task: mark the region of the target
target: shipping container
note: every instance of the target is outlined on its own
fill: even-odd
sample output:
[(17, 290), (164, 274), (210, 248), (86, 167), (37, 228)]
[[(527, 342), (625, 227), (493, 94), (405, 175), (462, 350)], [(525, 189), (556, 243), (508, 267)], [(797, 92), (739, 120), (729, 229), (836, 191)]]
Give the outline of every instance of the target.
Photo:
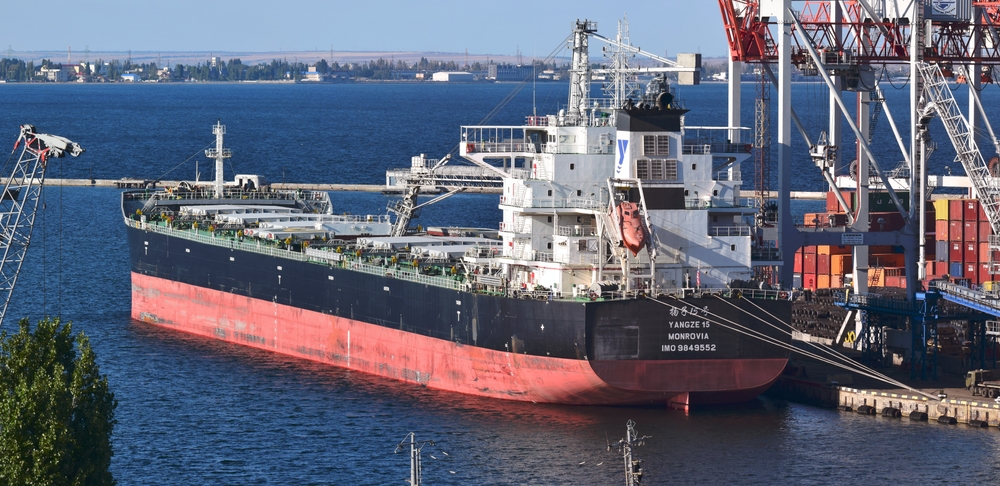
[(844, 288), (844, 279), (843, 275), (830, 275), (830, 288)]
[(817, 269), (816, 271), (817, 275), (822, 275), (827, 276), (831, 273), (830, 262), (830, 254), (821, 254), (817, 256)]
[(947, 221), (949, 212), (949, 201), (946, 199), (938, 199), (931, 202), (935, 212), (935, 218), (940, 221), (942, 220)]
[(802, 273), (802, 266), (803, 262), (804, 254), (801, 249), (796, 252), (793, 265), (793, 272), (800, 274)]
[(992, 227), (988, 221), (981, 220), (978, 222), (979, 228), (979, 241), (987, 242), (992, 234)]
[[(898, 211), (898, 210), (887, 192), (875, 191), (869, 192), (869, 212), (881, 212)], [(909, 195), (908, 191), (896, 191), (897, 196), (902, 205), (904, 210), (909, 210)]]
[(979, 226), (977, 221), (971, 220), (964, 222), (963, 229), (963, 240), (967, 242), (973, 242), (978, 241), (979, 231)]
[(830, 255), (830, 274), (845, 274), (851, 272), (853, 269), (853, 257), (850, 255)]
[(949, 241), (948, 233), (949, 231), (949, 221), (943, 220), (935, 220), (935, 235), (934, 237), (935, 241)]
[(956, 262), (961, 263), (963, 260), (963, 246), (962, 242), (958, 241), (949, 242), (948, 262)]
[(953, 199), (949, 201), (949, 221), (963, 221), (964, 210), (963, 207), (963, 200), (959, 199)]
[(976, 262), (971, 263), (965, 263), (963, 267), (964, 271), (963, 278), (969, 279), (970, 281), (978, 283), (978, 276), (980, 263)]
[(949, 270), (948, 274), (953, 278), (962, 278), (964, 274), (964, 267), (961, 262), (951, 261), (949, 264)]
[(949, 262), (935, 262), (935, 274), (941, 276), (945, 275), (949, 273)]
[(816, 248), (816, 253), (819, 255), (829, 255), (830, 253), (830, 246), (828, 245), (817, 245)]
[(962, 221), (958, 221), (950, 220), (949, 223), (949, 241), (961, 241), (963, 237), (964, 226)]
[(837, 254), (838, 255), (848, 255), (852, 254), (853, 247), (848, 245), (837, 245), (830, 247), (830, 254), (833, 255)]
[(869, 268), (868, 273), (868, 282), (870, 287), (880, 287), (885, 286), (885, 274), (882, 268)]
[(810, 255), (808, 254), (815, 255), (817, 252), (817, 246), (813, 245), (815, 246), (811, 246), (803, 247), (804, 254)]
[(939, 261), (944, 262), (948, 261), (949, 253), (949, 248), (950, 242), (946, 241), (935, 241), (935, 260)]
[(869, 226), (872, 231), (886, 232), (899, 231), (904, 227), (905, 221), (902, 215), (895, 211), (890, 212), (873, 212), (869, 213)]
[(905, 265), (905, 259), (903, 254), (890, 253), (886, 254), (873, 254), (869, 255), (869, 267), (901, 267)]
[(813, 254), (805, 254), (803, 260), (802, 272), (808, 274), (817, 274), (816, 268), (817, 270), (816, 262), (817, 256)]
[(979, 220), (979, 213), (980, 207), (978, 199), (965, 199), (963, 205), (964, 210), (963, 215), (963, 220), (971, 222)]
[(803, 288), (815, 290), (817, 289), (816, 284), (816, 275), (813, 273), (809, 273), (807, 272), (803, 274), (803, 282), (802, 284)]
[[(837, 200), (835, 193), (831, 191), (827, 191), (826, 206), (826, 212), (846, 213), (848, 209), (841, 206)], [(842, 190), (841, 193), (848, 205), (849, 204), (853, 210), (855, 203), (854, 192), (852, 191)]]
[(974, 241), (967, 241), (963, 243), (963, 262), (968, 264), (969, 263), (979, 263), (978, 250), (978, 243)]
[(978, 255), (980, 263), (989, 263), (990, 259), (989, 245), (985, 242), (978, 242)]

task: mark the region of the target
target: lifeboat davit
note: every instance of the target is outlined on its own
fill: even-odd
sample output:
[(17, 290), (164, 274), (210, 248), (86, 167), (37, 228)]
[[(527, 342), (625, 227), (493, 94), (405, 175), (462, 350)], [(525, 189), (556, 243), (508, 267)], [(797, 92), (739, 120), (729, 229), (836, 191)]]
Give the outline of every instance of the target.
[(619, 224), (619, 230), (625, 247), (632, 252), (634, 257), (646, 244), (646, 235), (637, 204), (632, 202), (625, 201), (619, 204), (614, 210)]

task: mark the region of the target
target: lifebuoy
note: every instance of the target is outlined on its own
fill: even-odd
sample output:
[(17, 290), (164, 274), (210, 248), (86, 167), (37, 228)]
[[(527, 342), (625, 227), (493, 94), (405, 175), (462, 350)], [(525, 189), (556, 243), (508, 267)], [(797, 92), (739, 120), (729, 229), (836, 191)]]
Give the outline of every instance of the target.
[(471, 153), (474, 152), (475, 148), (475, 144), (470, 142), (471, 143), (467, 143), (467, 153)]
[(779, 300), (780, 299), (784, 300), (788, 298), (788, 293), (784, 291), (782, 291), (778, 293)]
[(590, 291), (588, 295), (588, 296), (591, 301), (595, 301), (600, 296), (594, 291)]

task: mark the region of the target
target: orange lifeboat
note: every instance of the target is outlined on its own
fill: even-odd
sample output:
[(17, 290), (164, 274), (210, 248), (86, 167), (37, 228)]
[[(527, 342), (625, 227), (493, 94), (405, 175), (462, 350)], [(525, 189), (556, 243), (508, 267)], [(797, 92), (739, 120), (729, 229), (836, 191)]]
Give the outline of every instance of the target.
[(632, 252), (634, 257), (646, 244), (646, 233), (640, 215), (638, 205), (632, 202), (625, 201), (619, 204), (614, 211), (618, 221), (620, 233), (625, 247)]

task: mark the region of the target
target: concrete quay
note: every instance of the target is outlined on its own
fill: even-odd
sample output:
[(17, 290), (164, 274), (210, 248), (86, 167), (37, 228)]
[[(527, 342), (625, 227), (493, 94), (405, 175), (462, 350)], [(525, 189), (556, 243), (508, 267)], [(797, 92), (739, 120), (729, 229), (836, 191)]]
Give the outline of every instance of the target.
[(939, 372), (939, 378), (930, 380), (913, 380), (909, 378), (909, 371), (894, 367), (881, 368), (876, 371), (927, 395), (916, 393), (912, 390), (901, 388), (824, 363), (820, 363), (798, 354), (793, 354), (786, 371), (765, 395), (794, 402), (870, 415), (880, 415), (885, 417), (938, 422), (944, 424), (966, 424), (973, 427), (1000, 427), (1000, 404), (989, 398), (973, 395), (964, 386), (964, 376), (951, 373)]

